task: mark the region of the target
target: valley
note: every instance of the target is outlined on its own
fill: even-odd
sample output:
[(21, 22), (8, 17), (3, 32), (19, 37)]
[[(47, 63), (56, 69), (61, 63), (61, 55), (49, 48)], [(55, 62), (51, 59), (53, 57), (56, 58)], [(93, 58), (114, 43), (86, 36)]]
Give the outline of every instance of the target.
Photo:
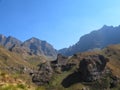
[(10, 36), (7, 37), (3, 35), (0, 35), (0, 90), (120, 90), (120, 42), (119, 38), (120, 34), (120, 27), (104, 26), (102, 28), (83, 36), (80, 39), (76, 44), (71, 47), (65, 49), (57, 50), (50, 44), (45, 41), (33, 37), (23, 42), (19, 40), (14, 37)]

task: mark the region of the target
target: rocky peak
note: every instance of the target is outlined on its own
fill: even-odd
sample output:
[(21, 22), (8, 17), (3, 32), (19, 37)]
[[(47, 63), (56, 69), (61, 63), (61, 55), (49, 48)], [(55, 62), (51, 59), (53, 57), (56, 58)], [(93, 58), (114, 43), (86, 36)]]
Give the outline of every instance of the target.
[(4, 46), (8, 49), (9, 49), (15, 45), (20, 46), (21, 46), (22, 42), (19, 40), (11, 36), (7, 37), (7, 38), (4, 44)]
[(2, 39), (6, 38), (4, 35), (0, 34), (0, 39)]
[(6, 37), (4, 35), (0, 34), (0, 45), (4, 46), (5, 40), (6, 42)]
[(33, 54), (37, 55), (41, 55), (52, 56), (56, 56), (56, 52), (57, 54), (56, 50), (51, 46), (53, 45), (51, 45), (45, 41), (43, 41), (33, 37), (33, 38), (30, 39), (25, 41), (22, 45), (23, 46), (28, 47)]
[(33, 37), (28, 40), (27, 41), (31, 43), (40, 42), (42, 41), (34, 37)]
[(100, 29), (108, 29), (115, 28), (113, 26), (109, 26), (105, 25)]

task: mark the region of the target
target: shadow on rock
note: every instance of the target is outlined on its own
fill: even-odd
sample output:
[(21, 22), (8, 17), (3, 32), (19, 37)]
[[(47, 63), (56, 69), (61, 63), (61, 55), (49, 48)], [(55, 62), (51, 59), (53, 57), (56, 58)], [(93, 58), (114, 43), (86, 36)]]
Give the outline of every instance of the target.
[(63, 87), (67, 88), (74, 84), (81, 82), (82, 82), (82, 78), (81, 77), (80, 72), (76, 72), (72, 74), (71, 74), (63, 80), (61, 84), (63, 85)]

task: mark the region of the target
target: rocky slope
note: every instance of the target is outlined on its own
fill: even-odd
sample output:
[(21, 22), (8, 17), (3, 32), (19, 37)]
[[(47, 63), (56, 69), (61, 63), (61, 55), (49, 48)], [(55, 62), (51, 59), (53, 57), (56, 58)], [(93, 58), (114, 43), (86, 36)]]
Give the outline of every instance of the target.
[[(51, 62), (51, 64), (44, 63), (39, 66), (39, 70), (34, 73), (33, 74), (33, 82), (34, 82), (38, 85), (48, 85), (46, 89), (49, 90), (108, 90), (119, 90), (120, 88), (120, 65), (119, 67), (120, 62), (119, 58), (120, 50), (120, 45), (111, 45), (113, 46), (109, 46), (101, 50), (92, 51), (81, 53), (77, 53), (73, 55), (70, 57), (63, 56), (59, 54), (56, 60)], [(46, 75), (47, 73), (48, 75), (48, 76)]]
[(66, 48), (59, 50), (59, 53), (63, 53), (61, 54), (66, 55), (68, 56), (78, 52), (82, 52), (90, 50), (97, 48), (100, 49), (105, 47), (109, 45), (115, 44), (119, 44), (120, 42), (120, 38), (119, 40), (120, 36), (120, 26), (117, 27), (109, 26), (104, 25), (101, 29), (94, 31), (81, 37), (79, 41), (74, 45), (68, 48)]
[[(44, 61), (45, 61), (47, 60), (43, 57), (41, 56), (35, 57), (37, 56), (30, 56), (25, 59), (23, 56), (20, 56), (22, 55), (14, 52), (12, 52), (8, 50), (2, 46), (0, 46), (0, 90), (40, 90), (42, 89), (38, 89), (38, 87), (33, 84), (31, 78), (29, 74), (35, 70), (37, 70), (37, 65)], [(42, 88), (41, 86), (40, 88)], [(44, 90), (43, 88), (42, 90)]]
[(29, 65), (31, 64), (26, 61), (19, 55), (15, 53), (11, 52), (0, 46), (0, 70), (5, 71), (12, 73), (17, 72), (24, 72), (24, 70), (28, 72), (30, 71), (30, 68), (32, 68), (32, 65)]

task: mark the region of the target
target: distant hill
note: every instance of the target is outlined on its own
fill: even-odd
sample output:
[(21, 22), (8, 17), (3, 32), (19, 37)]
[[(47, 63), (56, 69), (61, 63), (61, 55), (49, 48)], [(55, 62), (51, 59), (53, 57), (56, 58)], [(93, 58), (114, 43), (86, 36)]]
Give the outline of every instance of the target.
[(68, 48), (65, 48), (58, 51), (60, 53), (64, 55), (67, 55), (68, 56), (78, 52), (82, 52), (91, 50), (96, 48), (100, 49), (105, 47), (109, 45), (115, 44), (119, 44), (120, 42), (120, 26), (117, 27), (109, 26), (104, 25), (101, 29), (94, 31), (92, 31), (92, 32), (81, 37), (79, 41), (74, 45)]
[(30, 52), (36, 55), (40, 55), (51, 56), (56, 56), (57, 51), (53, 48), (54, 47), (45, 41), (43, 41), (33, 37), (33, 38), (30, 39), (25, 41), (25, 42), (22, 43), (22, 46), (29, 48)]
[(5, 37), (7, 36), (1, 35), (0, 36), (0, 45), (4, 46), (5, 48), (11, 51), (13, 51), (19, 53), (23, 53), (24, 55), (27, 54), (33, 55), (31, 54), (41, 56), (42, 55), (55, 57), (57, 55), (57, 51), (53, 48), (54, 47), (45, 41), (43, 41), (33, 37), (33, 38), (27, 40), (23, 42), (11, 36)]

